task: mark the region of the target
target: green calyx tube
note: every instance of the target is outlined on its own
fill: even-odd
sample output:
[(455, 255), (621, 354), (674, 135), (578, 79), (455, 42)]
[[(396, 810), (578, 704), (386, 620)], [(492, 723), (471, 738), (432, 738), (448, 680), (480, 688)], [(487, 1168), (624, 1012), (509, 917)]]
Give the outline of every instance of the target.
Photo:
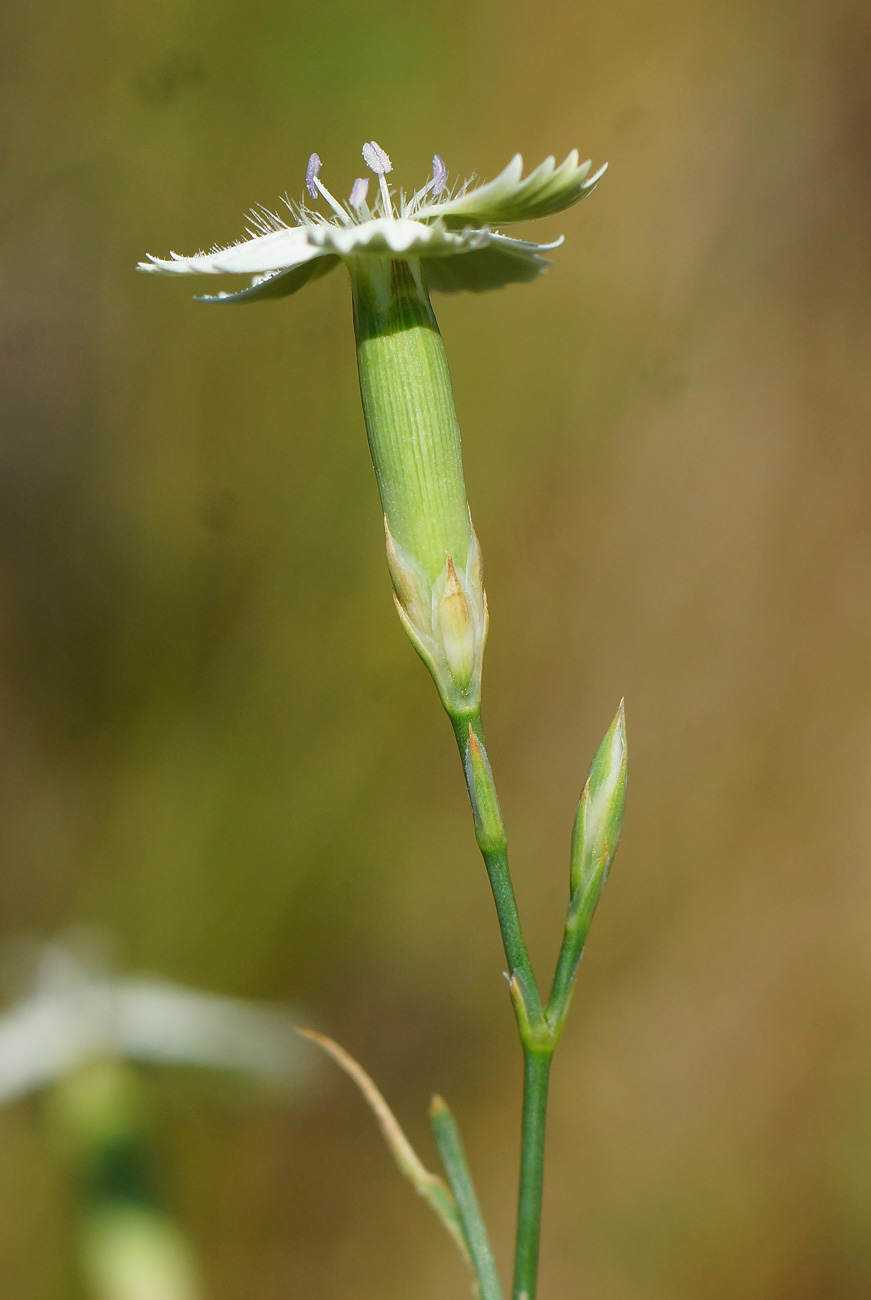
[(370, 258), (350, 263), (359, 377), (367, 433), (384, 515), (388, 559), (398, 612), (409, 636), (433, 676), (446, 709), (454, 717), (474, 716), (480, 706), (481, 668), (487, 629), (487, 609), (480, 550), (470, 518), (463, 472), (460, 437), (445, 350), (417, 259)]

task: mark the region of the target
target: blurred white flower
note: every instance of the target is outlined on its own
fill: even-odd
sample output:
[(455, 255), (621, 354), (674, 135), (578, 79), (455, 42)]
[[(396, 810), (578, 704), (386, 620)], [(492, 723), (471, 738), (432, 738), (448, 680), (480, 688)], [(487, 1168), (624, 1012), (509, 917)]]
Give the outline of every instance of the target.
[(113, 977), (96, 963), (56, 943), (40, 950), (32, 988), (0, 1017), (0, 1105), (51, 1084), (96, 1059), (113, 1057), (142, 1062), (200, 1066), (245, 1073), (284, 1086), (308, 1072), (308, 1056), (300, 1046), (288, 1009), (208, 994), (151, 976)]

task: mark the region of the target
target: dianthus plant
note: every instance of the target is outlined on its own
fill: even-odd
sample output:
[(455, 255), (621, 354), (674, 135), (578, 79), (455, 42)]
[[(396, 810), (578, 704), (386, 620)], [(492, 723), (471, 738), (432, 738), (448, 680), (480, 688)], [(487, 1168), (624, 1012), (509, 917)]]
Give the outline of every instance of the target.
[[(383, 510), (388, 565), (399, 619), (432, 676), (454, 730), (471, 803), (476, 838), (489, 876), (508, 966), (507, 977), (525, 1064), (513, 1300), (535, 1300), (538, 1261), (546, 1112), (551, 1061), (561, 1035), (586, 935), (620, 837), (625, 797), (626, 749), (622, 705), (593, 760), (578, 806), (571, 847), (569, 903), (556, 970), (547, 998), (538, 987), (524, 940), (508, 864), (506, 834), (481, 725), (481, 682), (488, 618), (481, 551), (467, 503), (460, 439), (445, 351), (430, 299), (430, 291), (488, 290), (535, 279), (550, 265), (543, 255), (563, 241), (541, 244), (508, 236), (501, 228), (556, 214), (590, 194), (601, 175), (573, 151), (559, 167), (551, 156), (525, 178), (519, 154), (490, 183), (451, 186), (444, 160), (436, 154), (427, 183), (408, 196), (390, 188), (391, 160), (375, 141), (363, 145), (363, 159), (376, 180), (355, 179), (345, 202), (335, 197), (321, 180), (321, 161), (315, 153), (308, 162), (304, 201), (287, 204), (289, 220), (262, 208), (251, 214), (247, 240), (190, 257), (149, 258), (139, 269), (167, 275), (246, 275), (251, 285), (200, 300), (213, 303), (243, 303), (286, 296), (343, 263), (350, 274), (362, 408)], [(434, 1098), (429, 1115), (448, 1182), (425, 1170), (369, 1077), (336, 1043), (320, 1037), (321, 1045), (353, 1076), (372, 1106), (401, 1169), (437, 1212), (467, 1260), (482, 1300), (502, 1300), (501, 1284), (453, 1116), (441, 1098)]]

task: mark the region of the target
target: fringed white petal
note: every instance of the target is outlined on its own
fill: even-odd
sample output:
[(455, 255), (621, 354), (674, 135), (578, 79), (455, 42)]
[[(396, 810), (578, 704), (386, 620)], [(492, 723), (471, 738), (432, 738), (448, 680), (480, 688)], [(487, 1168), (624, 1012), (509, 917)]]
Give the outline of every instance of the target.
[(222, 291), (215, 295), (197, 296), (196, 301), (208, 303), (248, 303), (269, 298), (282, 298), (294, 294), (306, 284), (323, 276), (339, 264), (340, 259), (323, 251), (307, 263), (286, 270), (256, 276), (249, 287), (237, 292)]
[(298, 226), (270, 232), (224, 248), (186, 258), (173, 253), (168, 260), (151, 257), (147, 261), (139, 263), (138, 269), (148, 272), (173, 275), (238, 273), (251, 275), (289, 269), (320, 255), (320, 249), (309, 241), (309, 236), (314, 227)]
[(441, 218), (451, 228), (468, 223), (496, 226), (513, 224), (554, 214), (575, 204), (593, 190), (605, 167), (590, 176), (591, 161), (580, 163), (577, 150), (573, 150), (557, 168), (553, 156), (548, 158), (524, 179), (522, 157), (518, 153), (494, 180), (464, 192), (446, 202), (426, 204), (414, 213), (418, 220)]
[[(390, 255), (442, 257), (465, 252), (484, 245), (490, 233), (473, 227), (458, 231), (449, 230), (439, 220), (429, 225), (417, 221), (379, 218), (344, 227), (326, 224), (308, 225), (272, 232), (220, 250), (187, 258), (172, 253), (169, 259), (152, 258), (139, 264), (139, 269), (148, 272), (171, 275), (212, 274), (252, 274), (284, 273), (331, 254), (341, 257)], [(283, 296), (301, 286), (303, 279), (298, 284), (282, 286), (279, 293), (265, 289), (256, 296)], [(250, 301), (259, 285), (251, 285), (251, 291), (242, 291)]]

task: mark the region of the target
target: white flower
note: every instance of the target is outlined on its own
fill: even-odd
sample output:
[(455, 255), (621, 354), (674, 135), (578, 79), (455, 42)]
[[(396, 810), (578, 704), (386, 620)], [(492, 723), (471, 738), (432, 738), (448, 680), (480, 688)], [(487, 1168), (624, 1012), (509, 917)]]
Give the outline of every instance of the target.
[(221, 293), (200, 299), (209, 302), (241, 302), (289, 295), (342, 262), (371, 258), (402, 258), (421, 262), (427, 287), (443, 291), (481, 291), (536, 278), (550, 263), (541, 255), (559, 246), (563, 238), (544, 244), (511, 238), (494, 229), (555, 214), (579, 201), (593, 190), (605, 167), (590, 176), (591, 162), (579, 163), (576, 149), (558, 167), (551, 156), (524, 179), (522, 159), (518, 153), (496, 179), (475, 187), (470, 181), (452, 191), (447, 184), (447, 169), (440, 156), (434, 155), (431, 180), (409, 197), (391, 192), (386, 178), (393, 168), (388, 155), (373, 141), (362, 148), (365, 163), (378, 178), (378, 192), (369, 206), (369, 180), (356, 178), (346, 203), (338, 202), (320, 180), (321, 160), (313, 153), (307, 168), (306, 187), (311, 198), (321, 197), (332, 210), (329, 217), (306, 205), (284, 201), (296, 225), (263, 208), (250, 213), (248, 239), (187, 258), (171, 252), (169, 259), (148, 258), (138, 269), (166, 275), (237, 274), (253, 276), (250, 287), (235, 293)]

